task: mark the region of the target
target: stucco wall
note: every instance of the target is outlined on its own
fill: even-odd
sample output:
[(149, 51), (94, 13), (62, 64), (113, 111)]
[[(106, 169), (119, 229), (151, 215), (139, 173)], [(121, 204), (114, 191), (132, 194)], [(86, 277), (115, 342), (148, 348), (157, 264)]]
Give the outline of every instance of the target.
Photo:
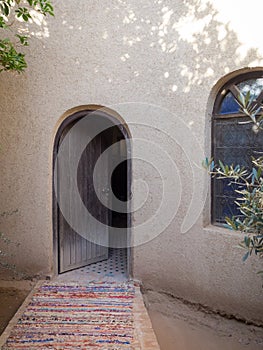
[[(166, 229), (155, 239), (136, 248), (134, 252), (134, 277), (142, 280), (146, 287), (166, 291), (178, 296), (255, 321), (261, 320), (262, 292), (260, 280), (253, 274), (260, 267), (255, 259), (250, 259), (244, 266), (241, 262), (242, 252), (234, 248), (241, 238), (222, 229), (209, 226), (204, 228), (208, 218), (209, 204), (205, 204), (203, 213), (187, 233), (181, 234), (180, 228), (187, 211), (194, 185), (200, 187), (200, 200), (204, 200), (206, 177), (199, 172), (194, 176), (189, 173), (189, 163), (185, 166), (185, 148), (195, 157), (195, 145), (198, 140), (204, 155), (209, 153), (210, 117), (215, 83), (228, 73), (249, 66), (254, 67), (263, 66), (263, 46), (259, 38), (260, 22), (245, 5), (233, 6), (238, 2), (200, 0), (155, 2), (134, 0), (126, 1), (77, 1), (69, 0), (62, 2), (54, 0), (56, 18), (46, 20), (32, 29), (33, 39), (27, 51), (28, 71), (21, 75), (0, 73), (1, 110), (1, 214), (2, 232), (6, 233), (12, 242), (4, 247), (10, 251), (9, 261), (15, 263), (17, 271), (24, 272), (30, 275), (45, 275), (51, 273), (53, 264), (52, 237), (52, 152), (54, 137), (62, 115), (70, 108), (82, 105), (97, 104), (110, 107), (119, 112), (129, 125), (133, 137), (153, 141), (169, 154), (179, 170), (173, 181), (181, 180), (181, 196), (171, 190), (167, 198), (171, 203), (174, 197), (180, 208)], [(140, 177), (148, 179), (151, 198), (142, 209), (133, 215), (136, 236), (137, 225), (146, 217), (153, 217), (163, 194), (159, 176), (150, 177), (151, 171), (143, 162), (134, 162), (133, 173), (135, 179)], [(157, 158), (166, 178), (171, 179), (171, 168), (159, 154)], [(134, 191), (134, 202), (140, 202), (141, 193)], [(148, 127), (138, 126), (138, 121), (146, 123)], [(134, 105), (119, 105), (128, 102), (138, 102)], [(157, 105), (155, 109), (147, 109), (147, 105)], [(182, 128), (182, 118), (188, 129)], [(155, 116), (153, 110), (159, 111)], [(195, 139), (189, 138), (190, 133)]]

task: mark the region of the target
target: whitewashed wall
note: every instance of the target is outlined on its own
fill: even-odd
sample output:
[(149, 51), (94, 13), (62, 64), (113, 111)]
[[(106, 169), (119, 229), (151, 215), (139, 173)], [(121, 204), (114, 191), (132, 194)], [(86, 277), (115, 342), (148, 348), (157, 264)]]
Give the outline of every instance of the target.
[[(237, 234), (207, 225), (209, 205), (205, 205), (203, 213), (189, 232), (182, 234), (180, 228), (191, 199), (193, 176), (189, 174), (189, 164), (185, 165), (184, 146), (195, 155), (195, 144), (189, 133), (197, 138), (204, 154), (209, 154), (210, 124), (213, 97), (220, 85), (215, 85), (221, 78), (230, 72), (249, 67), (263, 67), (263, 46), (261, 38), (261, 19), (257, 20), (256, 6), (262, 7), (261, 1), (250, 1), (251, 9), (239, 1), (174, 0), (144, 1), (134, 0), (94, 1), (54, 0), (56, 18), (46, 19), (32, 29), (33, 39), (27, 51), (28, 69), (25, 74), (18, 75), (1, 73), (0, 80), (1, 108), (1, 213), (2, 232), (7, 233), (13, 243), (7, 246), (13, 256), (8, 259), (16, 264), (18, 271), (41, 276), (51, 273), (53, 261), (52, 204), (52, 152), (54, 137), (62, 116), (68, 109), (82, 105), (96, 104), (111, 107), (120, 113), (128, 123), (141, 121), (156, 127), (155, 129), (136, 125), (129, 125), (133, 137), (140, 137), (159, 145), (168, 152), (176, 165), (181, 179), (181, 199), (178, 212), (167, 228), (154, 240), (135, 249), (134, 256), (134, 277), (143, 281), (147, 288), (167, 292), (249, 320), (262, 321), (262, 296), (261, 281), (253, 274), (259, 267), (255, 259), (250, 259), (245, 265), (241, 263), (242, 252), (235, 248), (240, 239)], [(134, 214), (135, 227), (146, 217), (152, 217), (161, 199), (162, 190), (159, 178), (148, 176), (151, 172), (143, 162), (134, 162), (134, 178), (147, 177), (151, 194), (150, 200), (142, 210)], [(204, 199), (206, 175), (197, 174), (196, 182), (200, 187), (200, 199)], [(142, 113), (146, 104), (155, 105), (160, 114)], [(159, 157), (160, 168), (169, 176), (171, 168)], [(166, 200), (178, 200), (178, 193), (171, 191)], [(119, 104), (137, 101), (133, 111), (131, 106), (127, 109)], [(185, 132), (186, 145), (182, 146), (178, 140)], [(140, 192), (134, 191), (134, 201), (140, 200)], [(144, 103), (144, 107), (138, 109), (139, 103)], [(182, 128), (182, 119), (188, 128)], [(164, 131), (169, 130), (169, 137), (165, 136)]]

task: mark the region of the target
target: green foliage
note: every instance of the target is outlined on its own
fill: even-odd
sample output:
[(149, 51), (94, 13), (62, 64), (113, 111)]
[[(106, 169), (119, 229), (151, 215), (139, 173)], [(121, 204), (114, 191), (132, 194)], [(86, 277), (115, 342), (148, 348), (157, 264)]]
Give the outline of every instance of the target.
[[(206, 158), (203, 162), (203, 165), (214, 178), (218, 179), (229, 178), (229, 185), (234, 184), (236, 189), (237, 197), (236, 203), (241, 215), (225, 218), (225, 227), (243, 232), (245, 236), (239, 246), (247, 250), (243, 257), (243, 261), (253, 254), (261, 258), (263, 257), (263, 155), (256, 159), (252, 158), (251, 168), (247, 169), (244, 167), (224, 164), (219, 160), (217, 166), (213, 159)], [(260, 113), (261, 108), (254, 103), (249, 92), (245, 96), (241, 94), (238, 100), (241, 109), (250, 119), (246, 123), (252, 123), (252, 128), (251, 132), (261, 132), (263, 138), (263, 117)], [(262, 271), (258, 273), (263, 273)]]
[[(51, 5), (51, 1), (47, 0), (0, 0), (0, 71), (10, 71), (23, 72), (27, 66), (24, 53), (20, 52), (20, 48), (28, 45), (28, 41), (29, 37), (25, 35), (21, 35), (18, 31), (13, 31), (13, 23), (20, 21), (21, 23), (29, 22), (32, 18), (30, 11), (33, 10), (37, 11), (45, 16), (48, 15), (54, 16), (53, 6)], [(11, 35), (13, 39), (10, 38)]]
[(244, 95), (241, 93), (238, 97), (237, 102), (239, 105), (241, 109), (250, 119), (250, 121), (244, 123), (252, 123), (254, 124), (253, 128), (254, 132), (256, 132), (263, 129), (263, 115), (259, 113), (261, 110), (261, 106), (253, 100), (253, 98), (250, 93), (250, 90), (246, 95)]
[(24, 58), (25, 55), (19, 52), (18, 53), (10, 40), (11, 39), (3, 39), (5, 40), (0, 40), (0, 63), (2, 67), (0, 71), (7, 70), (5, 71), (11, 70), (19, 72), (22, 72), (27, 66), (27, 65)]
[(214, 161), (206, 159), (203, 163), (204, 167), (208, 169), (210, 174), (214, 177), (218, 179), (226, 178), (230, 180), (228, 184), (235, 184), (236, 190), (235, 190), (238, 195), (236, 202), (239, 209), (240, 215), (231, 217), (225, 217), (226, 223), (224, 226), (232, 230), (239, 230), (246, 234), (240, 246), (248, 250), (243, 258), (244, 261), (253, 253), (261, 257), (263, 256), (263, 176), (263, 157), (256, 159), (252, 159), (252, 164), (253, 166), (251, 171), (239, 166), (226, 165), (219, 161), (219, 165), (215, 165)]

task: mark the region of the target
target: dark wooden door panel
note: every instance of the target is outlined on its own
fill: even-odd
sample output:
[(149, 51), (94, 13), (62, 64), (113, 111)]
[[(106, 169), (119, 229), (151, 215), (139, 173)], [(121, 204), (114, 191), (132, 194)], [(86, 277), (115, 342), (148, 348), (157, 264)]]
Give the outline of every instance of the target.
[[(97, 223), (92, 221), (88, 223), (86, 228), (88, 236), (96, 235), (96, 242), (103, 242), (104, 246), (92, 242), (84, 238), (74, 231), (59, 210), (58, 231), (59, 229), (59, 273), (64, 272), (106, 259), (108, 258), (108, 248), (104, 245), (108, 238), (108, 230), (107, 226), (108, 220), (108, 209), (100, 203), (95, 192), (93, 184), (93, 173), (94, 167), (98, 158), (105, 148), (105, 144), (102, 133), (93, 139), (88, 145), (81, 156), (77, 172), (78, 190), (83, 202), (87, 209), (99, 222), (102, 222), (107, 225), (102, 227)], [(76, 152), (75, 146), (78, 141), (78, 134), (74, 132), (69, 134), (65, 137), (69, 130), (65, 130), (61, 137), (61, 143), (63, 139), (66, 149), (66, 159), (59, 159), (58, 164), (58, 190), (59, 188), (59, 172), (64, 171), (72, 164), (72, 160), (79, 156)], [(76, 209), (76, 203), (74, 203), (74, 196), (70, 196), (69, 204), (69, 216), (75, 220), (81, 220), (78, 216), (79, 214)], [(72, 180), (68, 177), (66, 187), (69, 192), (73, 191)], [(109, 171), (106, 162), (101, 168), (99, 174)], [(102, 191), (102, 187), (97, 190)]]

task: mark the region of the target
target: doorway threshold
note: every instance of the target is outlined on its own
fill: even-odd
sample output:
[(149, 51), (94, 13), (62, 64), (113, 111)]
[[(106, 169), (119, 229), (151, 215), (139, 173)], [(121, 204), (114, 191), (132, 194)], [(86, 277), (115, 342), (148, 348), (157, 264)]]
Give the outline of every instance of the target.
[(108, 259), (82, 267), (78, 269), (67, 272), (59, 275), (54, 278), (54, 280), (59, 281), (84, 282), (97, 282), (101, 281), (108, 282), (114, 281), (117, 282), (124, 282), (128, 280), (127, 263), (127, 248), (109, 248), (109, 255)]

